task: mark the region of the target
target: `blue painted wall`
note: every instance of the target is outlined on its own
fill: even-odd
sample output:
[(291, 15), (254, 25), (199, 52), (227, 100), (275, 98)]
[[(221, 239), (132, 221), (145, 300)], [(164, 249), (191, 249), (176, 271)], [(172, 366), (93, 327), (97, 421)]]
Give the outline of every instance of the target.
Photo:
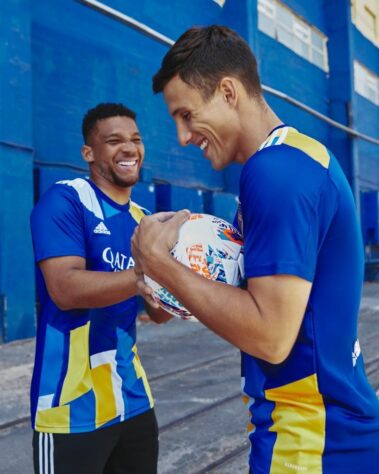
[[(74, 0), (10, 0), (0, 4), (0, 61), (2, 68), (0, 79), (0, 199), (6, 203), (0, 222), (0, 322), (3, 326), (0, 336), (8, 340), (30, 336), (34, 330), (34, 287), (32, 254), (29, 233), (29, 215), (34, 199), (56, 180), (86, 175), (86, 165), (81, 158), (81, 120), (86, 111), (100, 101), (121, 101), (136, 110), (138, 123), (145, 141), (146, 155), (141, 184), (136, 187), (133, 198), (152, 210), (160, 209), (166, 205), (174, 208), (194, 206), (194, 210), (216, 213), (232, 221), (241, 167), (235, 165), (222, 172), (215, 172), (195, 147), (178, 147), (174, 124), (167, 112), (161, 95), (152, 96), (151, 80), (167, 50), (167, 46)], [(286, 4), (305, 20), (323, 32), (328, 38), (330, 73), (324, 72), (257, 29), (257, 0), (226, 0), (223, 9), (212, 0), (173, 1), (143, 0), (128, 3), (123, 0), (102, 0), (108, 5), (141, 22), (174, 40), (185, 30), (193, 25), (224, 24), (234, 28), (248, 40), (257, 57), (263, 83), (281, 91), (346, 125), (351, 124), (363, 133), (379, 137), (379, 108), (354, 92), (352, 63), (355, 58), (379, 75), (379, 50), (360, 34), (351, 23), (349, 2), (341, 0), (315, 2), (311, 0), (285, 0)], [(266, 94), (266, 99), (284, 121), (323, 142), (335, 153), (352, 185), (354, 181), (353, 153), (359, 157), (358, 191), (379, 190), (379, 147), (360, 140), (352, 141), (347, 135), (271, 94)], [(8, 304), (5, 312), (4, 296)]]
[(32, 138), (31, 81), (30, 13), (28, 0), (0, 2), (0, 62), (1, 66), (0, 83), (0, 198), (2, 205), (0, 221), (0, 340), (7, 341), (17, 338), (24, 338), (34, 335), (34, 274), (31, 242), (29, 236), (29, 214), (33, 201), (33, 186), (32, 161), (33, 157)]
[[(352, 112), (351, 99), (353, 88), (352, 54), (353, 45), (351, 38), (351, 20), (350, 5), (344, 0), (336, 0), (333, 5), (329, 1), (325, 7), (325, 14), (327, 22), (326, 34), (328, 38), (329, 76), (329, 93), (327, 96), (329, 107), (329, 116), (334, 120), (346, 126), (352, 126)], [(344, 171), (352, 186), (354, 185), (353, 170), (353, 151), (351, 137), (344, 132), (334, 127), (329, 127), (327, 143), (332, 151), (337, 156)]]
[[(259, 31), (257, 52), (262, 82), (267, 85), (285, 93), (328, 116), (328, 108), (329, 82), (327, 73), (307, 61), (274, 39)], [(276, 110), (283, 121), (325, 143), (328, 135), (328, 125), (316, 119), (307, 113), (282, 100), (267, 94), (267, 99), (270, 105)], [(317, 2), (306, 0), (308, 1), (289, 1), (285, 2), (294, 12), (326, 34), (326, 22), (324, 11)]]
[[(375, 190), (379, 189), (379, 147), (375, 145), (361, 140), (357, 142), (357, 151), (360, 158), (360, 163), (359, 170), (361, 189), (362, 191)], [(359, 131), (366, 134), (377, 137), (379, 134), (379, 107), (353, 91), (352, 98), (352, 103), (355, 128)], [(354, 44), (354, 58), (378, 76), (379, 76), (379, 49), (369, 41), (354, 27), (352, 29), (352, 36)]]
[[(74, 1), (57, 0), (53, 2), (37, 2), (33, 4), (33, 41), (32, 46), (34, 79), (33, 83), (34, 123), (33, 136), (37, 153), (37, 159), (43, 161), (63, 161), (77, 164), (80, 160), (79, 152), (81, 143), (80, 126), (81, 118), (88, 108), (101, 101), (122, 101), (137, 111), (139, 124), (146, 143), (145, 177), (187, 186), (199, 186), (214, 189), (223, 189), (223, 175), (213, 171), (209, 165), (203, 163), (199, 151), (191, 147), (185, 150), (177, 147), (175, 127), (167, 113), (161, 96), (154, 97), (151, 91), (151, 78), (158, 68), (167, 47), (140, 33)], [(181, 2), (171, 2), (165, 6), (160, 2), (152, 1), (130, 3), (126, 12), (124, 1), (108, 1), (108, 5), (132, 16), (174, 39), (194, 22), (202, 23), (218, 21), (222, 9), (210, 0), (208, 9), (204, 9), (199, 0), (186, 9), (186, 15), (178, 14), (181, 10)]]
[(336, 12), (336, 16), (340, 15), (339, 14), (339, 5), (335, 1), (331, 2), (327, 0), (318, 1), (310, 0), (288, 0), (283, 2), (291, 9), (295, 12), (305, 20), (316, 27), (321, 31), (325, 33), (326, 32), (327, 22), (325, 15), (325, 8), (328, 3), (335, 3), (334, 11)]

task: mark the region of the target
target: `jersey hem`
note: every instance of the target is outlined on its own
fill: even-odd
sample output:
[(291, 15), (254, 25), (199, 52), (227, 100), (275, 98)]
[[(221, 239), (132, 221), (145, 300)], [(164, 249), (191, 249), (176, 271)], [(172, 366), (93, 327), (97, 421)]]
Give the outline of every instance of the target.
[(32, 429), (37, 432), (59, 434), (66, 434), (85, 433), (94, 432), (107, 427), (112, 426), (118, 423), (121, 423), (148, 411), (154, 407), (154, 403), (150, 404), (149, 404), (141, 408), (130, 413), (122, 420), (119, 419), (120, 415), (115, 418), (101, 422), (101, 426), (95, 429), (88, 429), (89, 427), (93, 428), (93, 423), (90, 425), (83, 425), (79, 426), (69, 427), (70, 431), (67, 431), (67, 426), (57, 426), (53, 427), (49, 426), (45, 426), (39, 427), (43, 429), (37, 429), (34, 423), (32, 423)]

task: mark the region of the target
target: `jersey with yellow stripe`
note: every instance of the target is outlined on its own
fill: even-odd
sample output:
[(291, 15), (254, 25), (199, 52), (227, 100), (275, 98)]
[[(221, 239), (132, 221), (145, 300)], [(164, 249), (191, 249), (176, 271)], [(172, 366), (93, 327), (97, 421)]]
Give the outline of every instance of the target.
[[(32, 426), (37, 431), (55, 433), (89, 432), (125, 420), (150, 409), (154, 405), (148, 382), (139, 358), (136, 345), (136, 319), (138, 304), (136, 297), (104, 308), (63, 311), (56, 306), (50, 297), (41, 272), (37, 266), (37, 286), (40, 304), (37, 327), (36, 352), (31, 391), (31, 404)], [(61, 181), (52, 186), (41, 198), (31, 214), (32, 233), (36, 262), (52, 257), (77, 256), (85, 258), (87, 270), (95, 271), (116, 272), (132, 268), (134, 263), (131, 253), (131, 236), (140, 219), (149, 212), (131, 201), (124, 205), (115, 203), (90, 181), (79, 178), (69, 181)]]
[(348, 183), (336, 159), (328, 149), (317, 141), (287, 126), (281, 126), (274, 130), (256, 153), (246, 163), (241, 174), (238, 222), (245, 239), (245, 269), (247, 278), (284, 274), (294, 275), (312, 282), (312, 289), (302, 324), (295, 344), (289, 356), (283, 363), (275, 365), (242, 353), (242, 387), (250, 415), (249, 436), (251, 441), (250, 466), (253, 474), (270, 474), (300, 472), (331, 474), (374, 474), (379, 464), (379, 405), (377, 396), (367, 380), (357, 334), (357, 324), (363, 277), (363, 247), (352, 194)]

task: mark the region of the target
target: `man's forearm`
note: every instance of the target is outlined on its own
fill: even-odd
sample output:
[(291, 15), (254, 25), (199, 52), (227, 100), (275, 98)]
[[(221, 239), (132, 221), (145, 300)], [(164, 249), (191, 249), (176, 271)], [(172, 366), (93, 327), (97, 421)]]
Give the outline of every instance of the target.
[(248, 291), (218, 282), (208, 280), (173, 260), (164, 269), (160, 268), (159, 282), (178, 299), (185, 307), (205, 325), (214, 332), (240, 349), (262, 358), (263, 353), (260, 349), (261, 346), (267, 347), (266, 336), (268, 331), (267, 324), (261, 316)]
[(136, 281), (135, 275), (132, 269), (119, 272), (102, 272), (77, 269), (73, 269), (66, 272), (65, 276), (60, 281), (59, 286), (55, 285), (49, 289), (50, 296), (60, 309), (65, 310), (85, 308), (96, 308), (108, 306), (121, 302), (137, 294)]
[(295, 276), (287, 275), (277, 275), (248, 279), (248, 289), (242, 289), (219, 282), (210, 281), (195, 273), (190, 269), (170, 258), (166, 259), (156, 275), (162, 285), (169, 291), (195, 316), (205, 325), (220, 336), (243, 351), (272, 363), (280, 363), (287, 357), (294, 344), (303, 318), (311, 287), (311, 283)]
[(148, 314), (153, 321), (158, 324), (167, 322), (173, 318), (174, 317), (161, 308), (154, 308), (148, 304), (146, 304), (146, 310)]

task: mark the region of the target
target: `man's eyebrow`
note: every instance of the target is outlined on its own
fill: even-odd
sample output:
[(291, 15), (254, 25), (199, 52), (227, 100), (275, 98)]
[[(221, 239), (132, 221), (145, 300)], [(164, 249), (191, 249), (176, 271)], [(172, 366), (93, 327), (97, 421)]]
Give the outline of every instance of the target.
[(104, 135), (106, 139), (107, 138), (118, 137), (120, 136), (120, 134), (116, 132), (112, 132), (112, 133)]
[[(121, 138), (123, 137), (122, 132), (112, 132), (112, 133), (105, 135), (104, 136), (105, 139), (114, 138)], [(137, 131), (130, 133), (130, 136), (135, 137), (141, 137), (141, 133)]]

